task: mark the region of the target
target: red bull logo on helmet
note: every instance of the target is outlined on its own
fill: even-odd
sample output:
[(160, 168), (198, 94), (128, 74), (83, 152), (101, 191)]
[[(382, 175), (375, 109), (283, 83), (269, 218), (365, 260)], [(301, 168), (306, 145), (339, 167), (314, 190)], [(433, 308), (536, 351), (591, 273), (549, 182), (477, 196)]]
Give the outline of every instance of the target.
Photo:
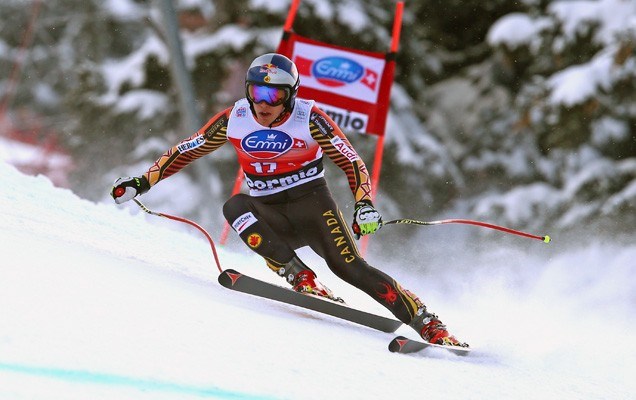
[(262, 65), (259, 72), (263, 73), (267, 73), (276, 74), (277, 72), (277, 66), (273, 64), (269, 63), (267, 64)]

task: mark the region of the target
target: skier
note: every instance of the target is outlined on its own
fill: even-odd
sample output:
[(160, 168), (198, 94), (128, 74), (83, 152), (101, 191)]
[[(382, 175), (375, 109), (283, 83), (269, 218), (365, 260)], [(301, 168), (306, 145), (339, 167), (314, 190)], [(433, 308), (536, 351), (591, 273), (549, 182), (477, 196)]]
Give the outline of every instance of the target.
[(312, 101), (296, 98), (300, 82), (296, 65), (284, 55), (269, 53), (256, 58), (248, 68), (245, 84), (246, 97), (211, 118), (200, 130), (167, 151), (142, 176), (118, 178), (115, 182), (110, 195), (120, 204), (146, 192), (160, 181), (176, 173), (195, 160), (213, 152), (228, 141), (235, 147), (250, 193), (233, 195), (224, 205), (223, 212), (228, 222), (248, 247), (263, 257), (268, 267), (283, 278), (297, 291), (333, 298), (332, 292), (317, 280), (315, 272), (298, 257), (294, 250), (307, 245), (323, 258), (330, 269), (341, 279), (363, 291), (392, 312), (398, 319), (412, 327), (427, 342), (444, 345), (468, 347), (448, 333), (446, 326), (414, 295), (385, 273), (369, 265), (361, 256), (345, 221), (326, 184), (323, 168), (323, 152), (346, 174), (355, 202), (352, 229), (357, 237), (375, 233), (382, 225), (382, 217), (372, 204), (370, 179), (366, 166), (335, 122)]

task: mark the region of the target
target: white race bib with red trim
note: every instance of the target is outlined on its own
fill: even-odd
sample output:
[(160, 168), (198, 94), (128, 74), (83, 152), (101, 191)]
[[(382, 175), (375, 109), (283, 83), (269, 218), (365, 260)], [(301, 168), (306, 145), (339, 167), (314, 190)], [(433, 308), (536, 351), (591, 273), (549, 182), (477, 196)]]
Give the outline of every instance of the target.
[(228, 123), (227, 136), (237, 152), (239, 162), (244, 172), (251, 195), (260, 196), (276, 193), (318, 178), (324, 176), (324, 172), (319, 161), (322, 157), (322, 150), (309, 131), (309, 118), (314, 102), (302, 99), (296, 99), (294, 109), (288, 119), (281, 125), (271, 128), (260, 125), (253, 116), (247, 99), (241, 99), (234, 104)]

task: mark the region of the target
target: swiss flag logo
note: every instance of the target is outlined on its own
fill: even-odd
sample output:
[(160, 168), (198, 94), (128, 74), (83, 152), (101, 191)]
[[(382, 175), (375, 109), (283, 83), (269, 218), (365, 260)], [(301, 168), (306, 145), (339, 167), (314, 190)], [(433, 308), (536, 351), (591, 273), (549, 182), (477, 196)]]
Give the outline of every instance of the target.
[(298, 149), (306, 149), (308, 148), (307, 144), (304, 140), (296, 138), (294, 138), (293, 147), (293, 148)]
[(361, 80), (360, 82), (371, 89), (375, 91), (378, 80), (378, 75), (379, 74), (374, 71), (367, 68), (366, 70), (365, 68), (365, 75)]

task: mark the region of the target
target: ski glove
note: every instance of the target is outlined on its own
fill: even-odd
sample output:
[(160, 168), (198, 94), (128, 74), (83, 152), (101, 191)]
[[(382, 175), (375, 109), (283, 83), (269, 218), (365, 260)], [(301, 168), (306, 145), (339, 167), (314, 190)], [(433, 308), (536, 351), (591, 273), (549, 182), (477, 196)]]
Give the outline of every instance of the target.
[(353, 231), (357, 239), (362, 236), (375, 233), (382, 225), (382, 219), (380, 213), (375, 209), (370, 201), (360, 201), (355, 204), (354, 220), (352, 226)]
[(144, 175), (139, 177), (121, 177), (116, 180), (110, 194), (118, 205), (130, 200), (137, 196), (146, 193), (150, 188), (150, 184)]

